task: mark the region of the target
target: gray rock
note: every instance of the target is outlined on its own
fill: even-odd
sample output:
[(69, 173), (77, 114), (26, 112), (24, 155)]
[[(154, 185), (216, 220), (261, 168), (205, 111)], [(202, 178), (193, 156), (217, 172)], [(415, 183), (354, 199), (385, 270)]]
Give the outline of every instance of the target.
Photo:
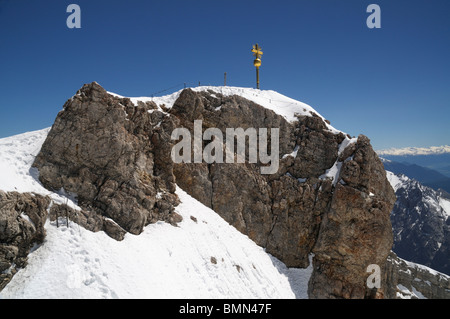
[[(387, 296), (387, 282), (375, 292), (364, 286), (367, 276), (366, 267), (370, 264), (381, 264), (383, 273), (387, 273), (386, 261), (392, 245), (392, 231), (389, 214), (395, 201), (395, 195), (387, 180), (383, 166), (371, 146), (368, 138), (361, 136), (340, 154), (338, 150), (345, 137), (343, 133), (335, 134), (327, 129), (326, 122), (316, 114), (299, 117), (296, 122), (290, 123), (274, 112), (239, 96), (225, 96), (185, 89), (167, 114), (159, 110), (154, 103), (140, 103), (135, 107), (129, 99), (113, 97), (95, 82), (83, 87), (71, 100), (67, 101), (57, 118), (34, 164), (39, 170), (40, 181), (49, 189), (63, 189), (77, 194), (82, 213), (78, 215), (82, 225), (95, 231), (104, 230), (114, 238), (122, 239), (121, 229), (138, 235), (148, 223), (164, 220), (175, 225), (182, 219), (173, 211), (179, 200), (174, 193), (176, 183), (192, 196), (213, 209), (232, 225), (290, 267), (308, 267), (310, 254), (314, 253), (313, 263), (314, 269), (309, 285), (309, 297), (314, 298), (366, 298)], [(270, 175), (261, 175), (259, 163), (249, 163), (248, 153), (244, 164), (173, 164), (169, 154), (174, 143), (169, 137), (175, 127), (184, 127), (193, 132), (193, 121), (203, 120), (203, 129), (214, 127), (224, 132), (228, 128), (280, 128), (280, 165), (277, 173)], [(321, 176), (336, 163), (342, 166), (336, 182)], [(297, 147), (297, 157), (282, 155), (291, 153)]]
[[(178, 197), (174, 194), (175, 188), (172, 163), (170, 159), (171, 140), (170, 135), (174, 125), (171, 118), (156, 110), (157, 106), (153, 103), (144, 103), (134, 106), (130, 100), (118, 98), (108, 94), (101, 86), (94, 82), (85, 86), (71, 99), (66, 102), (63, 110), (58, 115), (33, 165), (39, 170), (39, 178), (43, 185), (49, 189), (56, 190), (62, 189), (77, 194), (79, 206), (85, 211), (87, 223), (95, 229), (101, 227), (95, 225), (100, 219), (95, 214), (110, 218), (128, 232), (139, 235), (145, 225), (161, 220), (172, 222), (179, 219), (173, 209), (178, 203)], [(157, 199), (157, 193), (165, 193), (163, 202)], [(113, 236), (119, 238), (123, 236)]]
[(30, 251), (34, 246), (42, 243), (45, 237), (45, 232), (44, 225), (47, 218), (47, 208), (50, 202), (49, 198), (37, 194), (10, 192), (6, 193), (0, 190), (0, 290), (2, 290), (9, 282), (18, 269), (25, 267), (27, 263), (27, 257)]
[[(382, 164), (371, 147), (366, 137), (360, 136), (357, 141), (353, 159), (343, 164), (339, 181), (334, 189), (330, 209), (323, 217), (317, 241), (313, 250), (315, 254), (314, 261), (314, 270), (309, 285), (309, 294), (311, 298), (363, 298), (371, 296), (366, 287), (367, 266), (371, 264), (384, 265), (392, 245), (392, 228), (389, 217), (395, 198), (394, 193), (386, 178)], [(382, 296), (384, 291), (380, 291), (377, 296)]]
[(408, 263), (399, 257), (393, 252), (391, 252), (386, 261), (386, 266), (385, 281), (389, 283), (386, 290), (386, 298), (394, 299), (397, 298), (408, 298), (415, 299), (419, 298), (434, 299), (450, 299), (450, 276), (435, 271), (424, 266), (411, 263)]
[(71, 222), (75, 223), (90, 231), (95, 232), (103, 231), (111, 237), (119, 241), (123, 240), (127, 232), (121, 227), (116, 223), (110, 219), (95, 213), (89, 212), (85, 210), (78, 211), (73, 209), (65, 204), (59, 205), (54, 203), (50, 208), (49, 217), (50, 221), (54, 221), (62, 219), (66, 226)]
[[(202, 119), (204, 128), (216, 127), (224, 131), (228, 127), (280, 128), (280, 155), (291, 153), (294, 148), (298, 147), (297, 157), (280, 158), (280, 168), (277, 173), (269, 176), (260, 174), (257, 164), (176, 164), (174, 171), (177, 183), (191, 195), (213, 209), (231, 224), (290, 267), (308, 267), (308, 254), (314, 253), (314, 270), (309, 287), (309, 295), (313, 298), (362, 298), (371, 296), (365, 285), (367, 265), (375, 263), (384, 265), (392, 245), (392, 231), (389, 214), (396, 198), (387, 180), (383, 166), (371, 146), (368, 138), (360, 136), (357, 143), (349, 145), (338, 158), (339, 147), (345, 138), (344, 134), (334, 134), (328, 130), (324, 121), (317, 115), (299, 117), (297, 122), (289, 123), (275, 113), (238, 96), (224, 97), (216, 93), (214, 98), (209, 93), (184, 90), (170, 112), (179, 119), (180, 125), (193, 131), (193, 120)], [(338, 161), (342, 162), (341, 173), (335, 188), (330, 180), (318, 179)]]

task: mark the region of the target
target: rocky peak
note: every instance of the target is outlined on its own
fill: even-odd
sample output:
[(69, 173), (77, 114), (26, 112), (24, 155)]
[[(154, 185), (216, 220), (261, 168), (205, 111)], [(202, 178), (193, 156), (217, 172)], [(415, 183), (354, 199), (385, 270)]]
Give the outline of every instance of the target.
[(83, 86), (76, 95), (66, 102), (63, 110), (59, 113), (45, 142), (33, 165), (39, 169), (39, 179), (45, 187), (54, 190), (63, 190), (76, 194), (79, 205), (87, 214), (102, 215), (110, 218), (126, 231), (138, 235), (146, 224), (159, 220), (166, 220), (174, 224), (179, 219), (174, 211), (177, 200), (171, 162), (167, 160), (171, 150), (165, 142), (170, 139), (170, 130), (173, 126), (171, 119), (156, 109), (156, 105), (149, 103), (134, 106), (130, 100), (115, 97), (107, 93), (101, 86), (94, 82)]
[[(139, 234), (146, 224), (161, 220), (176, 224), (180, 219), (174, 211), (178, 201), (174, 192), (176, 183), (195, 198), (210, 207), (236, 228), (290, 267), (306, 267), (309, 263), (309, 255), (313, 254), (314, 271), (309, 284), (309, 295), (313, 298), (360, 298), (385, 296), (386, 282), (376, 292), (366, 288), (367, 268), (369, 264), (379, 264), (383, 272), (392, 244), (392, 233), (389, 215), (395, 200), (395, 195), (387, 180), (383, 166), (366, 136), (351, 139), (343, 133), (331, 130), (323, 118), (313, 112), (298, 114), (292, 122), (276, 112), (276, 107), (269, 109), (237, 94), (226, 95), (216, 91), (184, 89), (172, 106), (157, 105), (153, 102), (136, 102), (109, 94), (97, 83), (86, 84), (62, 109), (33, 165), (38, 168), (40, 180), (45, 187), (56, 190), (62, 189), (76, 194), (84, 216), (100, 216), (110, 218), (128, 233)], [(260, 163), (249, 163), (247, 154), (245, 163), (173, 163), (170, 156), (172, 146), (171, 133), (177, 126), (193, 131), (193, 120), (203, 120), (203, 130), (214, 127), (223, 131), (227, 128), (276, 128), (280, 130), (279, 157), (279, 169), (275, 174), (263, 175), (259, 169)]]
[(225, 97), (215, 92), (215, 99), (208, 99), (211, 93), (185, 90), (172, 108), (171, 114), (178, 117), (182, 126), (189, 127), (194, 118), (200, 118), (214, 127), (279, 127), (281, 131), (280, 149), (282, 154), (288, 154), (280, 158), (280, 169), (274, 175), (261, 175), (253, 164), (177, 164), (174, 168), (177, 183), (193, 196), (212, 208), (227, 221), (290, 267), (305, 267), (309, 264), (308, 255), (314, 253), (314, 272), (310, 282), (310, 296), (318, 298), (338, 297), (363, 298), (369, 295), (365, 288), (366, 269), (369, 264), (384, 265), (392, 244), (392, 234), (389, 214), (395, 201), (395, 195), (388, 181), (382, 164), (373, 150), (367, 137), (361, 136), (357, 139), (350, 139), (342, 133), (331, 132), (322, 118), (316, 114), (298, 116), (296, 122), (289, 122), (274, 112), (238, 96)]
[(410, 261), (419, 263), (450, 275), (450, 202), (438, 192), (429, 187), (423, 185), (419, 182), (402, 175), (396, 175), (388, 171), (388, 177), (392, 185), (396, 191), (397, 199), (392, 212), (391, 217), (394, 233), (394, 240), (393, 251), (400, 257)]

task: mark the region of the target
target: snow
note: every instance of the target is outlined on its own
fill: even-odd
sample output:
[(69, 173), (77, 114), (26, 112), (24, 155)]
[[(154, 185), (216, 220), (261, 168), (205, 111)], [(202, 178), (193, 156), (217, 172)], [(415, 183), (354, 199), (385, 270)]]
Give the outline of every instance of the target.
[[(178, 188), (177, 192), (182, 202), (176, 211), (184, 217), (178, 228), (162, 222), (147, 226), (142, 234), (138, 236), (127, 234), (123, 241), (119, 242), (109, 238), (104, 232), (92, 233), (73, 223), (68, 228), (64, 226), (57, 228), (54, 223), (46, 222), (47, 237), (43, 245), (29, 255), (29, 265), (18, 272), (11, 282), (0, 294), (1, 298), (203, 298), (307, 298), (307, 285), (312, 269), (290, 269), (262, 249), (227, 223), (222, 218)], [(217, 260), (215, 265), (211, 260), (212, 256)], [(194, 216), (198, 222), (193, 221), (189, 216)]]
[(352, 144), (356, 143), (358, 139), (354, 137), (355, 138), (349, 138), (346, 136), (344, 140), (343, 140), (339, 146), (338, 155), (339, 156), (341, 155), (346, 148)]
[(400, 188), (404, 186), (405, 183), (410, 179), (405, 176), (400, 174), (398, 175), (397, 175), (392, 172), (388, 171), (386, 171), (386, 176), (388, 180), (395, 192)]
[[(89, 299), (132, 298), (307, 298), (307, 288), (312, 269), (312, 265), (306, 269), (295, 269), (289, 268), (230, 225), (213, 211), (191, 197), (181, 189), (176, 189), (182, 203), (175, 209), (184, 218), (177, 228), (164, 222), (148, 225), (139, 236), (126, 234), (124, 241), (115, 241), (103, 232), (93, 233), (74, 223), (57, 227), (55, 222), (46, 221), (45, 227), (47, 235), (43, 244), (33, 249), (28, 258), (28, 266), (18, 271), (11, 281), (0, 293), (0, 298), (56, 298), (85, 298)], [(67, 200), (76, 208), (75, 194), (53, 193), (45, 189), (37, 179), (37, 172), (30, 167), (49, 131), (45, 129), (0, 140), (0, 189), (6, 191), (33, 192), (49, 196), (56, 202), (62, 203)]]
[(441, 146), (435, 146), (424, 148), (415, 147), (397, 148), (392, 148), (384, 150), (381, 150), (377, 151), (378, 156), (379, 155), (394, 155), (398, 156), (411, 155), (432, 155), (450, 153), (450, 146), (448, 145), (445, 145)]
[(412, 294), (408, 288), (400, 284), (398, 284), (397, 287), (398, 290), (397, 295), (400, 299), (411, 299)]
[(420, 299), (427, 299), (424, 295), (413, 286), (412, 287), (412, 292), (406, 287), (400, 284), (398, 284), (397, 287), (398, 291), (397, 292), (397, 297), (400, 299), (411, 299), (415, 298)]
[(282, 116), (287, 120), (291, 122), (296, 120), (295, 114), (311, 116), (311, 112), (317, 113), (312, 107), (304, 103), (292, 99), (272, 90), (261, 90), (250, 88), (215, 86), (203, 86), (192, 88), (192, 90), (199, 92), (211, 90), (224, 96), (238, 95), (256, 103), (268, 109), (269, 109)]
[(441, 197), (440, 196), (439, 203), (439, 204), (442, 208), (444, 213), (447, 217), (448, 218), (450, 218), (450, 201)]
[(282, 157), (283, 159), (289, 156), (293, 157), (295, 159), (297, 156), (299, 148), (298, 144), (297, 147), (296, 145), (292, 153), (283, 155)]
[(52, 200), (60, 204), (65, 203), (75, 209), (79, 210), (75, 198), (76, 194), (68, 194), (62, 189), (57, 193), (51, 192), (44, 188), (38, 180), (38, 173), (37, 169), (31, 167), (35, 157), (38, 153), (51, 128), (47, 128), (37, 131), (29, 132), (6, 138), (0, 139), (0, 190), (6, 191), (31, 192), (50, 196)]
[(40, 149), (42, 144), (46, 138), (49, 131), (49, 128), (43, 130), (21, 134), (16, 136), (0, 139), (0, 189), (6, 191), (30, 192), (34, 191), (41, 192), (47, 191), (38, 183), (34, 177), (36, 172), (32, 171), (30, 172), (31, 165)]
[[(337, 183), (339, 178), (343, 162), (336, 160), (336, 161), (331, 168), (326, 170), (326, 172), (322, 175), (318, 178), (322, 180), (327, 179), (331, 179), (333, 182), (333, 186), (336, 186)], [(339, 146), (338, 155), (338, 159), (340, 156), (348, 146), (352, 144), (357, 142), (357, 138), (349, 138), (346, 136)], [(346, 162), (353, 159), (353, 157), (350, 157), (346, 159), (343, 161)]]
[[(129, 98), (134, 105), (137, 106), (139, 101), (144, 102), (155, 102), (161, 112), (165, 113), (161, 106), (163, 105), (167, 108), (171, 108), (181, 93), (181, 91), (179, 91), (166, 96), (158, 97), (129, 97)], [(107, 92), (107, 93), (116, 97), (122, 98), (126, 98), (124, 96), (111, 92)], [(155, 110), (150, 110), (147, 112), (151, 113)]]
[[(450, 201), (438, 195), (438, 193), (431, 189), (432, 193), (432, 196), (428, 195), (424, 195), (423, 200), (424, 204), (428, 206), (428, 208), (433, 208), (437, 211), (441, 211), (445, 218), (450, 218)], [(418, 189), (423, 192), (426, 187), (402, 174), (397, 175), (390, 171), (386, 171), (386, 175), (388, 180), (395, 192), (401, 188), (407, 188), (408, 184), (413, 182)], [(417, 211), (420, 212), (420, 210)]]
[(326, 171), (323, 175), (319, 176), (319, 179), (323, 180), (326, 179), (330, 178), (332, 180), (333, 184), (333, 186), (336, 186), (337, 183), (340, 175), (340, 171), (342, 167), (342, 162), (340, 162), (336, 161), (332, 167)]
[[(446, 275), (426, 266), (416, 263), (408, 261), (404, 259), (398, 257), (398, 261), (394, 259), (389, 259), (398, 265), (401, 261), (402, 262), (406, 263), (407, 267), (408, 267), (406, 271), (399, 269), (399, 272), (405, 273), (407, 276), (411, 276), (413, 272), (414, 273), (423, 272), (427, 272), (432, 275), (441, 277), (443, 279), (450, 280), (450, 276)], [(399, 291), (397, 293), (397, 297), (404, 299), (411, 299), (412, 296), (416, 297), (420, 299), (425, 298), (422, 293), (412, 286), (413, 293), (404, 286), (398, 283), (397, 287)], [(429, 280), (422, 281), (429, 286), (433, 285)], [(416, 277), (412, 280), (415, 282), (420, 282), (423, 280)], [(410, 270), (413, 269), (413, 271)]]
[[(250, 88), (223, 86), (200, 86), (191, 88), (189, 88), (196, 92), (211, 91), (227, 96), (238, 95), (271, 110), (284, 117), (287, 121), (292, 122), (297, 120), (296, 115), (305, 116), (312, 116), (312, 112), (316, 114), (324, 120), (326, 119), (319, 114), (316, 110), (307, 104), (290, 98), (272, 90), (261, 90)], [(131, 100), (136, 106), (138, 101), (146, 102), (149, 101), (153, 101), (158, 105), (164, 104), (166, 108), (171, 108), (183, 90), (181, 90), (171, 94), (160, 97), (130, 97)], [(333, 132), (335, 134), (342, 133), (329, 124), (325, 123), (329, 131)], [(107, 92), (112, 95), (123, 98), (124, 97), (115, 93)], [(220, 108), (216, 108), (218, 111)]]
[(412, 287), (412, 291), (413, 289), (412, 293), (419, 299), (427, 299), (424, 295), (413, 286)]
[(437, 276), (441, 276), (450, 279), (450, 276), (448, 276), (435, 270), (424, 265), (408, 261), (403, 259), (403, 261), (409, 266), (407, 267), (419, 269), (423, 271), (429, 272), (432, 275)]

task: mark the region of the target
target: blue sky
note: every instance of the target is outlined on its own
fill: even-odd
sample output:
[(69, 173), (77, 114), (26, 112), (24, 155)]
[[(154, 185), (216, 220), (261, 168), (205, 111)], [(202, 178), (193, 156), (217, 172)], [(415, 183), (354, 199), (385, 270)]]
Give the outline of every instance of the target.
[[(47, 0), (43, 1), (0, 0), (0, 138), (51, 126), (62, 105), (85, 83), (97, 81), (107, 90), (126, 96), (145, 96), (184, 83), (192, 84), (223, 85), (223, 72), (227, 72), (228, 86), (255, 87), (255, 72), (250, 51), (252, 44), (259, 43), (264, 51), (261, 73), (261, 89), (271, 89), (311, 105), (337, 128), (352, 135), (365, 134), (370, 138), (375, 149), (412, 146), (421, 147), (450, 144), (450, 1), (446, 0), (377, 0), (323, 0), (263, 1), (241, 0), (210, 1), (136, 0), (123, 1), (105, 0)], [(73, 2), (81, 7), (81, 29), (68, 29), (66, 8)], [(381, 7), (381, 29), (368, 29), (366, 8), (373, 2)]]

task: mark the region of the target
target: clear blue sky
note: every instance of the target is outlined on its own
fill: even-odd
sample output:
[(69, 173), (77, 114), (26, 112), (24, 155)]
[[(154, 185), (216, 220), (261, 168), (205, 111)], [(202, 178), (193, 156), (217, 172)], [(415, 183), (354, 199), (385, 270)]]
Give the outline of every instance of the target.
[[(228, 76), (228, 86), (255, 87), (255, 74), (250, 50), (253, 43), (260, 43), (264, 52), (261, 74), (261, 89), (271, 89), (309, 104), (331, 121), (332, 125), (352, 135), (366, 134), (376, 149), (412, 146), (421, 147), (450, 144), (450, 1), (446, 0), (369, 0), (322, 0), (264, 1), (242, 0), (207, 1), (139, 0), (120, 1), (108, 0), (45, 0), (41, 1), (0, 0), (0, 137), (51, 126), (62, 105), (85, 83), (96, 81), (109, 91), (128, 96), (145, 96), (182, 83), (222, 85), (224, 71)], [(71, 2), (80, 5), (82, 29), (68, 29), (66, 8)], [(381, 29), (368, 29), (366, 8), (371, 2), (381, 6)]]

